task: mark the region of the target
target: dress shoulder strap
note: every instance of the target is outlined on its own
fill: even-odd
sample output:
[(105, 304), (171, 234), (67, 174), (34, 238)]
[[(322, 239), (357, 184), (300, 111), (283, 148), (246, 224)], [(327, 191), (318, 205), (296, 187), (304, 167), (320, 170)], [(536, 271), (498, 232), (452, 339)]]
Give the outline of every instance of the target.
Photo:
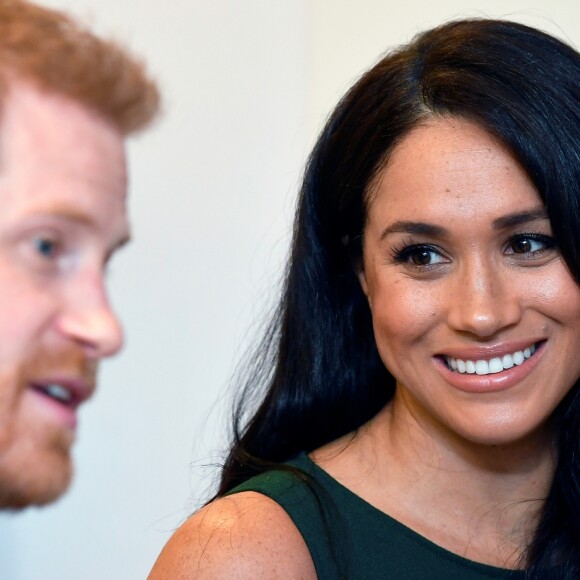
[(303, 537), (312, 557), (318, 577), (339, 579), (345, 576), (340, 570), (339, 563), (345, 554), (337, 554), (336, 534), (337, 526), (333, 525), (339, 516), (334, 503), (328, 496), (328, 492), (309, 474), (309, 463), (306, 457), (302, 455), (274, 470), (263, 473), (248, 480), (230, 491), (227, 495), (248, 491), (260, 493), (270, 498), (282, 507), (291, 519)]

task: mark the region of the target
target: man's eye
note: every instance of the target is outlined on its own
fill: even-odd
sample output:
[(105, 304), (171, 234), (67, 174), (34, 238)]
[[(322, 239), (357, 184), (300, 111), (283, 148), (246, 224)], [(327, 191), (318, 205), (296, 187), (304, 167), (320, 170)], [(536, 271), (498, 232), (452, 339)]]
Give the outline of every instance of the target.
[(53, 239), (45, 237), (39, 237), (34, 240), (35, 249), (37, 253), (47, 258), (52, 258), (56, 256), (58, 248), (57, 242)]

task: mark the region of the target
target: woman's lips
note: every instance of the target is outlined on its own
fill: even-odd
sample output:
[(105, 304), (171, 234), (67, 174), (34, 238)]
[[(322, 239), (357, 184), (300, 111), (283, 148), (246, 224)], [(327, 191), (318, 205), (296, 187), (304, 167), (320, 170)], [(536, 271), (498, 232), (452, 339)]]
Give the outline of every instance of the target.
[(545, 349), (546, 341), (542, 341), (527, 343), (527, 346), (515, 346), (490, 349), (484, 352), (466, 354), (464, 359), (458, 356), (442, 355), (434, 358), (436, 366), (447, 382), (462, 391), (479, 393), (494, 392), (510, 388), (525, 379), (539, 363)]
[(535, 353), (537, 344), (533, 343), (524, 349), (511, 352), (489, 359), (482, 358), (473, 360), (469, 359), (454, 358), (449, 356), (444, 356), (447, 367), (456, 372), (462, 373), (482, 375), (495, 374), (511, 368), (515, 366), (520, 366)]

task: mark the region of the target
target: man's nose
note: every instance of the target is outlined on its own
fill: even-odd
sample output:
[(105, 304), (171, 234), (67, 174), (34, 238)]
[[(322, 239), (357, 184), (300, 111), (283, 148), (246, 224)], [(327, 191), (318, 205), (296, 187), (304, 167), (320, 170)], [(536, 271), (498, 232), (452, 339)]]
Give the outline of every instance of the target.
[(517, 323), (521, 318), (522, 310), (519, 295), (514, 285), (509, 283), (509, 274), (500, 267), (480, 260), (472, 260), (460, 269), (453, 290), (453, 295), (448, 297), (450, 305), (448, 320), (450, 326), (456, 330), (469, 333), (481, 338), (489, 338), (501, 330)]
[(114, 355), (123, 347), (123, 333), (121, 325), (109, 302), (102, 272), (97, 274), (86, 275), (69, 289), (63, 300), (62, 310), (59, 317), (58, 328), (61, 334), (81, 347), (90, 358), (98, 359)]

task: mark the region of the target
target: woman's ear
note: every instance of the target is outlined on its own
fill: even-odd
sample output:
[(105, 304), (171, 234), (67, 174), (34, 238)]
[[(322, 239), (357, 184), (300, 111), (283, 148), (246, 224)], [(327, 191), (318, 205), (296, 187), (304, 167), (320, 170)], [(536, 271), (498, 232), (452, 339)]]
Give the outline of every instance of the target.
[(364, 270), (361, 265), (358, 270), (357, 275), (360, 284), (363, 292), (367, 297), (368, 299), (368, 286), (366, 276)]

